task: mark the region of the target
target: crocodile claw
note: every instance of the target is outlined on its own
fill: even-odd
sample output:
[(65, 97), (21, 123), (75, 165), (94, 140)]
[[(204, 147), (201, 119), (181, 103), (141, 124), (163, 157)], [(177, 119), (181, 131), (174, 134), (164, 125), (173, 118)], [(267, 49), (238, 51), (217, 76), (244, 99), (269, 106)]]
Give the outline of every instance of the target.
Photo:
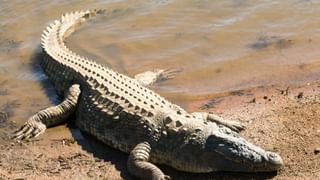
[(14, 132), (12, 139), (17, 140), (25, 140), (30, 139), (36, 137), (45, 132), (46, 128), (46, 127), (42, 122), (32, 121), (27, 121), (21, 128)]
[(171, 177), (167, 175), (163, 175), (161, 176), (156, 177), (153, 179), (158, 180), (171, 180)]
[(225, 120), (222, 118), (210, 112), (207, 117), (207, 120), (213, 122), (223, 125), (227, 127), (236, 132), (239, 132), (245, 129), (246, 127), (243, 123), (236, 121), (229, 120)]
[(161, 81), (165, 80), (172, 79), (179, 73), (182, 71), (182, 68), (167, 68), (169, 69), (159, 70), (158, 74), (159, 72), (159, 80)]
[(146, 86), (146, 87), (151, 85), (157, 82), (163, 81), (171, 79), (175, 77), (177, 73), (181, 72), (182, 71), (181, 67), (180, 69), (176, 68), (170, 68), (168, 69), (157, 69), (152, 71), (148, 71), (135, 75), (135, 79), (140, 83), (140, 85)]
[(228, 127), (234, 131), (239, 132), (245, 129), (246, 127), (244, 124), (236, 121), (229, 121), (227, 127)]

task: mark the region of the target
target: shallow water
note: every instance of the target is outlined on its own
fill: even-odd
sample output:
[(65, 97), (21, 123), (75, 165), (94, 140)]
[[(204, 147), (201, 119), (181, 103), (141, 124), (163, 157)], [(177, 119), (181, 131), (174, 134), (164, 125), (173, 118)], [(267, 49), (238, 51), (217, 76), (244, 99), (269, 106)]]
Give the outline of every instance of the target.
[(261, 86), (266, 86), (276, 84), (294, 84), (313, 80), (318, 78), (320, 65), (320, 34), (319, 26), (320, 2), (311, 0), (288, 0), (278, 1), (258, 0), (229, 0), (221, 1), (199, 0), (140, 0), (130, 1), (115, 0), (107, 1), (0, 1), (0, 110), (10, 116), (10, 120), (20, 123), (24, 122), (26, 118), (38, 110), (57, 102), (53, 89), (36, 61), (39, 51), (40, 36), (42, 31), (50, 22), (66, 12), (82, 9), (105, 8), (108, 13), (81, 26), (77, 32), (67, 39), (67, 44), (76, 52), (131, 76), (137, 73), (156, 68), (182, 68), (183, 70), (175, 79), (161, 83), (153, 88), (162, 95), (184, 107), (194, 99), (205, 99), (209, 95)]

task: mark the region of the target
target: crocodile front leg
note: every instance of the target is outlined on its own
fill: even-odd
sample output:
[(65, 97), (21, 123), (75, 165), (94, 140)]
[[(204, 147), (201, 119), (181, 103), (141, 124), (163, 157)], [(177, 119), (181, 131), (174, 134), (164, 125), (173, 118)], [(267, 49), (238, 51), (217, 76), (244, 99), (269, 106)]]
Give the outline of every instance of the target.
[(170, 177), (166, 175), (155, 165), (149, 162), (148, 163), (149, 158), (149, 154), (151, 149), (149, 143), (145, 142), (138, 144), (131, 152), (129, 156), (127, 165), (129, 173), (141, 179), (154, 180), (168, 180), (171, 178)]
[(182, 69), (178, 69), (172, 68), (174, 69), (169, 69), (161, 70), (163, 69), (158, 70), (148, 71), (135, 75), (134, 79), (135, 78), (141, 85), (148, 87), (146, 86), (150, 86), (155, 83), (158, 82), (174, 78), (176, 75), (178, 73), (182, 71)]
[(225, 120), (217, 115), (210, 112), (209, 113), (205, 112), (194, 112), (192, 114), (201, 119), (204, 119), (206, 121), (212, 122), (223, 125), (237, 132), (239, 132), (246, 128), (245, 127), (242, 123), (235, 121), (231, 121)]
[(70, 87), (65, 96), (65, 100), (58, 105), (42, 110), (37, 113), (29, 118), (26, 122), (20, 129), (16, 131), (13, 137), (14, 139), (19, 140), (24, 139), (28, 139), (39, 136), (40, 134), (44, 133), (47, 127), (56, 125), (61, 123), (65, 121), (67, 117), (73, 113), (75, 111), (79, 96), (81, 91), (80, 90), (80, 85), (76, 84)]

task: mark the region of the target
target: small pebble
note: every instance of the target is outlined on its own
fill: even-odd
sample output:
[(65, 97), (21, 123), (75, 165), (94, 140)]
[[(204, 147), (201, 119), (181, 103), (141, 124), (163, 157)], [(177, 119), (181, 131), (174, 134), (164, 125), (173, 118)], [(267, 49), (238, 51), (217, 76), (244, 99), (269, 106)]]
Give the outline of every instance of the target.
[(303, 92), (300, 92), (297, 96), (298, 99), (301, 99), (303, 96)]
[(316, 155), (320, 153), (320, 148), (315, 148), (314, 150), (314, 154), (316, 154)]
[(254, 98), (250, 101), (248, 102), (250, 103), (256, 103), (256, 98)]

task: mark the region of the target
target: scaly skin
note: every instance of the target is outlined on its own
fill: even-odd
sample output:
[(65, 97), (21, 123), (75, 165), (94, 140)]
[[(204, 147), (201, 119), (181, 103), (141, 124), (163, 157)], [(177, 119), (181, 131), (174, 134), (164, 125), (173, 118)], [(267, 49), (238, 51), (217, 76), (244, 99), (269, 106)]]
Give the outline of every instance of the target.
[(42, 43), (44, 58), (41, 64), (45, 72), (54, 85), (59, 95), (66, 97), (61, 104), (41, 111), (30, 118), (13, 137), (18, 140), (32, 138), (37, 136), (44, 132), (47, 127), (64, 122), (70, 114), (76, 113), (76, 124), (81, 130), (91, 134), (108, 145), (130, 154), (128, 161), (128, 171), (133, 175), (142, 179), (169, 179), (154, 163), (167, 165), (182, 171), (200, 173), (216, 171), (232, 171), (249, 172), (276, 171), (282, 164), (281, 157), (274, 153), (266, 151), (248, 142), (237, 133), (245, 127), (241, 124), (233, 121), (226, 121), (211, 113), (188, 113), (180, 107), (171, 103), (146, 87), (158, 81), (174, 77), (178, 70), (165, 70), (149, 71), (136, 75), (134, 79), (102, 66), (86, 58), (80, 56), (71, 51), (65, 46), (64, 41), (75, 29), (79, 25), (88, 19), (105, 12), (101, 10), (89, 10), (66, 14), (54, 22), (43, 32)]

